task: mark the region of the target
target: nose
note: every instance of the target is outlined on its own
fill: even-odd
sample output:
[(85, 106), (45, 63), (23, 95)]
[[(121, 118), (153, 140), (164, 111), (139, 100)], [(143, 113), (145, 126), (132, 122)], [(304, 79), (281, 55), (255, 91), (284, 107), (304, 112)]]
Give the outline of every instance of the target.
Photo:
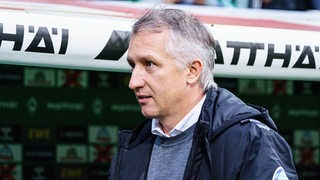
[(145, 83), (144, 79), (143, 78), (143, 72), (137, 68), (134, 68), (132, 71), (129, 83), (129, 88), (133, 90), (139, 88), (143, 87)]

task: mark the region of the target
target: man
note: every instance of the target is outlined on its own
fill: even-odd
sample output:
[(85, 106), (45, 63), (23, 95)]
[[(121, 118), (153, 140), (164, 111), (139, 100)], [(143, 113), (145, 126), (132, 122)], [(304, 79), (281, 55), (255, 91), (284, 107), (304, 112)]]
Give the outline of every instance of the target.
[(276, 131), (276, 127), (264, 108), (247, 105), (228, 91), (222, 88), (218, 88), (213, 79), (213, 72), (215, 52), (214, 45), (214, 40), (210, 32), (194, 17), (176, 9), (153, 9), (148, 12), (134, 24), (128, 50), (128, 62), (132, 68), (132, 72), (129, 87), (133, 90), (140, 105), (142, 114), (148, 119), (134, 130), (121, 131), (118, 152), (111, 165), (109, 179), (153, 179), (157, 180), (170, 179), (197, 179), (201, 180), (214, 179), (220, 180), (245, 179), (298, 179), (292, 160), (290, 149), (285, 141)]

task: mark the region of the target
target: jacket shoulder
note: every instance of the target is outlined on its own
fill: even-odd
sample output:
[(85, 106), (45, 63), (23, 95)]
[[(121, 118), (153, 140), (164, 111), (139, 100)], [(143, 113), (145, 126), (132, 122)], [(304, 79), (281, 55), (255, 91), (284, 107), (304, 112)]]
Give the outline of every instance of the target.
[(223, 158), (219, 161), (225, 160), (226, 167), (231, 167), (233, 175), (237, 174), (243, 177), (239, 179), (252, 179), (253, 177), (265, 179), (272, 179), (273, 175), (279, 167), (283, 168), (289, 179), (296, 179), (296, 173), (292, 158), (291, 150), (290, 147), (283, 137), (277, 132), (259, 121), (255, 119), (249, 119), (244, 124), (239, 123), (231, 127), (218, 137), (213, 143), (213, 147), (220, 147), (218, 148), (214, 148), (215, 154), (221, 154)]

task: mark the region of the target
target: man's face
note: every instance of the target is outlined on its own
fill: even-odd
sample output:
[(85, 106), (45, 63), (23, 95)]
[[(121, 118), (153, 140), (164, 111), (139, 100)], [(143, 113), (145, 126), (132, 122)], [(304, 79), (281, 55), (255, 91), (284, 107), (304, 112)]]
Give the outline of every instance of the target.
[(160, 120), (171, 116), (175, 116), (181, 112), (181, 109), (184, 102), (188, 97), (186, 97), (186, 88), (187, 84), (186, 80), (187, 76), (187, 71), (185, 70), (178, 69), (176, 60), (168, 54), (165, 48), (168, 42), (168, 35), (167, 31), (163, 31), (160, 33), (140, 32), (132, 37), (128, 49), (128, 62), (132, 68), (132, 72), (129, 84), (129, 88), (133, 90), (140, 105), (142, 113), (145, 117), (152, 118), (157, 118)]

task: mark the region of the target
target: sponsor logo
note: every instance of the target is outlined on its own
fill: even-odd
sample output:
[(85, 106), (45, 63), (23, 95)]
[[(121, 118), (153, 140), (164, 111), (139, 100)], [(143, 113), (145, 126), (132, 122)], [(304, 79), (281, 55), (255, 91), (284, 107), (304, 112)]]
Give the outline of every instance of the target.
[(0, 126), (0, 142), (20, 142), (22, 137), (21, 135), (22, 133), (21, 127), (20, 126), (12, 125), (2, 125), (4, 126)]
[(265, 84), (265, 82), (260, 80), (252, 79), (239, 79), (239, 92), (240, 94), (253, 95), (259, 95), (266, 94), (265, 89), (266, 89)]
[(89, 177), (92, 179), (108, 179), (108, 171), (105, 170), (108, 169), (108, 168), (109, 167), (104, 164), (90, 164), (89, 169)]
[(54, 146), (50, 145), (46, 146), (47, 145), (25, 145), (23, 155), (24, 153), (24, 160), (30, 162), (42, 162), (44, 161), (49, 162), (53, 162), (54, 160), (55, 155)]
[(10, 134), (12, 130), (12, 128), (10, 127), (1, 127), (0, 130), (3, 135), (4, 136), (0, 136), (0, 140), (7, 141), (12, 141), (13, 139), (12, 135), (11, 137)]
[(111, 139), (111, 135), (108, 129), (103, 127), (99, 129), (96, 135), (96, 139), (101, 142), (109, 142)]
[(115, 154), (116, 148), (115, 146), (111, 145), (104, 146), (100, 145), (94, 145), (90, 146), (90, 162), (99, 163), (110, 163), (113, 155)]
[(307, 118), (312, 118), (317, 119), (319, 117), (320, 113), (320, 112), (319, 108), (301, 108), (299, 109), (297, 108), (293, 108), (288, 110), (288, 116), (296, 118), (304, 118), (302, 119), (309, 117)]
[(285, 173), (284, 169), (282, 167), (278, 167), (275, 171), (273, 175), (273, 176), (272, 180), (288, 180), (288, 178)]
[[(246, 66), (254, 66), (258, 58), (264, 67), (270, 67), (280, 65), (282, 68), (319, 69), (319, 64), (316, 65), (320, 50), (319, 45), (295, 44), (284, 44), (279, 46), (273, 43), (256, 42), (230, 41), (227, 40), (225, 46), (221, 46), (220, 42), (216, 39), (216, 64), (226, 64), (223, 50), (232, 49), (233, 52), (230, 65), (236, 65), (240, 64), (240, 61), (245, 61)], [(0, 48), (3, 46), (4, 42), (10, 42), (9, 45), (13, 44), (12, 51), (24, 51), (28, 52), (41, 53), (65, 55), (68, 49), (69, 35), (69, 29), (65, 28), (48, 27), (42, 26), (37, 27), (32, 25), (27, 25), (15, 24), (15, 32), (9, 32), (5, 31), (5, 24), (0, 23)], [(106, 44), (98, 55), (95, 56), (94, 60), (101, 60), (118, 61), (127, 51), (129, 42), (130, 32), (128, 31), (113, 30)], [(267, 51), (267, 56), (261, 59), (261, 57), (257, 58), (260, 51)], [(248, 54), (246, 58), (239, 58), (243, 54)], [(278, 48), (285, 49), (279, 51)], [(26, 49), (22, 49), (22, 47), (26, 47)]]
[(86, 170), (85, 166), (79, 165), (80, 166), (72, 165), (64, 165), (59, 167), (58, 172), (60, 178), (58, 179), (86, 179)]
[(315, 130), (311, 130), (307, 129), (309, 130), (295, 130), (294, 133), (294, 140), (295, 158), (294, 158), (297, 165), (311, 166), (319, 164), (319, 157), (319, 131)]
[(125, 53), (128, 47), (129, 42), (130, 32), (126, 31), (120, 31), (114, 30), (111, 35), (107, 43), (103, 49), (95, 58), (95, 59), (102, 60), (114, 60), (116, 61), (120, 59)]
[[(37, 53), (57, 54), (61, 55), (65, 55), (67, 51), (68, 47), (69, 39), (69, 29), (65, 28), (49, 27), (41, 26), (37, 27), (32, 25), (27, 25), (15, 24), (15, 32), (6, 32), (4, 23), (0, 23), (0, 49), (4, 42), (8, 42), (13, 43), (12, 51), (21, 51)], [(104, 47), (101, 51), (95, 58), (97, 60), (109, 60), (116, 61), (120, 59), (125, 53), (128, 47), (130, 31), (113, 30), (109, 39)], [(27, 46), (26, 50), (21, 48)]]
[(14, 157), (12, 150), (8, 145), (3, 145), (0, 149), (0, 160), (3, 161), (13, 161)]
[(109, 143), (113, 144), (117, 143), (117, 139), (118, 127), (114, 126), (90, 126), (89, 129), (89, 142), (92, 143), (105, 144), (109, 144)]
[(42, 180), (50, 180), (54, 179), (54, 170), (53, 166), (41, 165), (24, 165), (23, 172), (24, 170), (23, 177), (24, 175), (24, 179)]
[(14, 110), (18, 109), (19, 105), (20, 104), (16, 101), (12, 100), (0, 100), (0, 109), (9, 109)]
[(85, 163), (87, 160), (87, 149), (85, 145), (58, 145), (57, 150), (57, 158), (58, 162), (67, 163)]
[(0, 67), (0, 83), (3, 85), (7, 84), (14, 85), (21, 85), (23, 80), (22, 74), (23, 74), (22, 68), (17, 67), (17, 68)]
[(25, 77), (24, 81), (25, 85), (31, 87), (54, 87), (55, 85), (55, 70), (51, 69), (26, 68), (24, 74), (25, 74), (24, 79)]
[(90, 87), (105, 88), (113, 88), (118, 86), (119, 80), (118, 73), (104, 72), (93, 71), (89, 73), (89, 79), (90, 79), (89, 83)]
[(85, 108), (85, 104), (81, 102), (47, 102), (46, 104), (46, 108), (50, 111), (69, 111), (80, 112), (84, 110)]
[(29, 98), (27, 102), (27, 109), (30, 114), (35, 114), (37, 112), (38, 108), (38, 102), (36, 98), (32, 96), (32, 97)]
[(0, 162), (6, 162), (4, 163), (11, 162), (21, 162), (22, 158), (21, 156), (22, 152), (22, 145), (20, 144), (0, 144)]
[(50, 140), (52, 137), (52, 132), (50, 128), (31, 128), (27, 129), (27, 139), (30, 140)]
[(22, 175), (21, 165), (13, 164), (0, 164), (0, 179), (3, 180), (10, 180), (21, 179)]
[(70, 142), (75, 143), (73, 142), (82, 143), (86, 143), (87, 141), (87, 128), (85, 127), (59, 127), (58, 130), (58, 138), (59, 142)]
[(58, 86), (61, 87), (67, 87), (76, 88), (78, 87), (82, 88), (86, 88), (88, 85), (88, 76), (87, 71), (71, 70), (59, 70), (58, 73)]
[[(0, 48), (4, 42), (13, 42), (13, 46), (12, 51), (21, 51), (38, 53), (59, 54), (63, 55), (66, 54), (69, 38), (69, 30), (64, 28), (48, 27), (42, 27), (44, 26), (37, 27), (30, 25), (29, 26), (17, 24), (15, 28), (16, 32), (4, 32), (4, 24), (0, 22)], [(53, 42), (60, 41), (60, 47), (54, 46)], [(26, 45), (23, 44), (27, 44), (26, 50), (21, 48)], [(30, 38), (32, 39), (29, 43), (28, 39)], [(28, 38), (24, 38), (27, 36)]]
[(116, 112), (140, 112), (141, 110), (140, 106), (136, 104), (111, 104), (110, 107), (111, 111)]
[(292, 95), (293, 93), (293, 83), (292, 81), (282, 80), (269, 80), (268, 83), (268, 93), (274, 95), (281, 95), (279, 96)]
[(270, 110), (271, 110), (272, 117), (276, 120), (279, 120), (281, 117), (282, 109), (280, 105), (276, 103), (276, 104), (273, 105)]
[(92, 106), (93, 113), (97, 116), (100, 116), (102, 114), (103, 110), (103, 103), (101, 99), (97, 98), (93, 101)]
[[(282, 63), (281, 68), (289, 68), (289, 65), (292, 64), (291, 68), (315, 69), (320, 68), (316, 66), (315, 54), (319, 52), (319, 46), (299, 45), (292, 45), (288, 44), (284, 45), (284, 52), (277, 52), (275, 44), (270, 43), (264, 44), (266, 43), (245, 42), (231, 41), (226, 41), (226, 48), (230, 48), (233, 49), (233, 54), (232, 59), (230, 65), (238, 65), (240, 60), (240, 55), (243, 50), (249, 51), (249, 56), (247, 60), (246, 66), (254, 66), (257, 58), (257, 52), (260, 50), (267, 50), (267, 56), (264, 61), (264, 67), (270, 67), (274, 64), (278, 64), (278, 62)], [(216, 64), (225, 64), (223, 52), (221, 47), (219, 41), (216, 41)], [(298, 53), (298, 56), (292, 56), (293, 53)], [(261, 59), (259, 57), (259, 62)], [(277, 63), (273, 62), (277, 61)], [(291, 58), (294, 57), (295, 59)]]
[(315, 95), (315, 96), (319, 94), (320, 90), (320, 86), (318, 82), (314, 81), (315, 82), (307, 81), (296, 81), (295, 84), (295, 94), (298, 95)]

